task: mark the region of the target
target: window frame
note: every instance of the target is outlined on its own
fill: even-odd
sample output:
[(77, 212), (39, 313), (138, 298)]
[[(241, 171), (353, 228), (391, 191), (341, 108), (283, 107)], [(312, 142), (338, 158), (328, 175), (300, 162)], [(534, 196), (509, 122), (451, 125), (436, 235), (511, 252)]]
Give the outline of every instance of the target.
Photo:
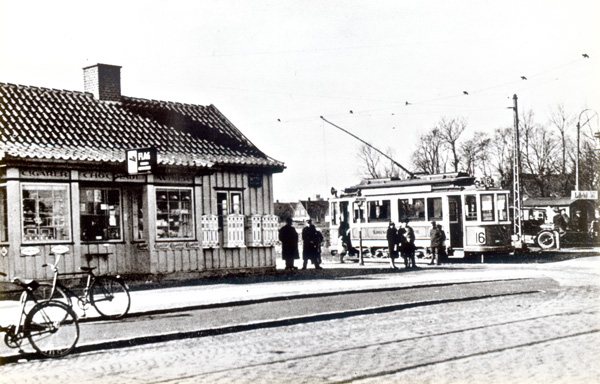
[[(495, 203), (496, 194), (490, 193), (480, 194), (481, 210), (481, 222), (492, 222), (496, 221), (496, 211), (495, 213), (496, 201)], [(491, 209), (484, 210), (484, 204), (491, 204)], [(485, 197), (485, 202), (484, 200)]]
[[(235, 214), (244, 215), (244, 198), (242, 190), (230, 190), (219, 189), (215, 190), (217, 203), (217, 207), (218, 227), (219, 231), (223, 230), (225, 223), (225, 219), (228, 215)], [(223, 210), (222, 198), (219, 197), (219, 195), (225, 195), (225, 213)], [(233, 204), (233, 196), (239, 196), (239, 204)], [(235, 212), (234, 209), (236, 206), (239, 208), (239, 212)]]
[[(155, 194), (156, 204), (155, 208), (156, 212), (155, 220), (154, 224), (155, 236), (156, 241), (192, 241), (196, 239), (196, 224), (194, 195), (194, 191), (193, 187), (178, 187), (163, 186), (159, 187), (156, 187), (154, 192)], [(169, 204), (170, 202), (168, 197), (170, 192), (180, 192), (184, 190), (188, 191), (190, 196), (190, 201), (188, 211), (188, 213), (191, 217), (188, 224), (191, 229), (191, 233), (189, 237), (170, 237), (168, 232), (170, 220), (170, 209)], [(159, 209), (159, 203), (163, 202), (163, 200), (159, 199), (159, 193), (166, 193), (167, 198), (166, 201), (168, 209), (167, 214), (167, 237), (159, 237), (159, 215), (165, 215), (164, 210), (162, 213)], [(185, 209), (180, 206), (177, 209), (181, 210)], [(177, 201), (181, 202), (183, 200), (179, 199)], [(164, 225), (160, 227), (165, 227)], [(183, 213), (178, 214), (182, 215)]]
[[(80, 208), (79, 212), (80, 226), (80, 240), (84, 243), (107, 242), (123, 242), (124, 240), (123, 200), (123, 192), (121, 188), (109, 186), (90, 186), (82, 185), (79, 189), (80, 199), (79, 197)], [(106, 238), (98, 239), (97, 237), (94, 239), (83, 239), (84, 228), (83, 227), (84, 223), (84, 210), (81, 209), (81, 205), (88, 202), (83, 200), (82, 198), (87, 190), (97, 191), (98, 189), (102, 194), (102, 198), (106, 197), (106, 202), (100, 202), (101, 206), (104, 204), (110, 206), (109, 195), (110, 191), (118, 193), (118, 206), (116, 222), (117, 225), (104, 225), (103, 229), (108, 231)], [(113, 229), (118, 228), (118, 237), (112, 239), (109, 234), (111, 229)], [(110, 221), (110, 215), (94, 215), (97, 216), (102, 216)], [(110, 208), (105, 210), (109, 212)], [(86, 216), (92, 216), (90, 213)]]
[[(381, 200), (370, 200), (366, 201), (367, 217), (367, 222), (389, 222), (391, 219), (391, 199), (383, 199)], [(379, 215), (377, 215), (377, 208), (379, 208)], [(385, 212), (385, 216), (381, 216), (384, 214)]]
[[(70, 184), (66, 183), (51, 183), (27, 182), (20, 184), (20, 210), (21, 220), (20, 227), (21, 240), (23, 244), (50, 243), (72, 243), (73, 239), (73, 234), (71, 210), (71, 193)], [(63, 216), (64, 223), (63, 227), (68, 231), (67, 238), (63, 239), (44, 239), (40, 238), (32, 239), (27, 239), (26, 227), (25, 226), (26, 214), (24, 210), (25, 208), (25, 191), (29, 187), (35, 187), (30, 189), (31, 191), (35, 190), (43, 190), (39, 187), (55, 188), (58, 187), (65, 192), (64, 201), (65, 199), (65, 213), (61, 216)], [(41, 226), (39, 225), (35, 228), (29, 228), (32, 229), (41, 230)], [(38, 198), (36, 205), (40, 206)], [(36, 235), (41, 237), (41, 233)], [(33, 188), (38, 187), (37, 189)]]

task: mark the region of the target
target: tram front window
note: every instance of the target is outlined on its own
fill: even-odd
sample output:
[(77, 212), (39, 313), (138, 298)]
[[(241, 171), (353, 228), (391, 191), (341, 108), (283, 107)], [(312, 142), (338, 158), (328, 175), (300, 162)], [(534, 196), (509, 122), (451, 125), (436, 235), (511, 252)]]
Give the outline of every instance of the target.
[(500, 221), (504, 221), (508, 220), (508, 212), (507, 199), (507, 195), (503, 194), (499, 194), (497, 197), (497, 204), (498, 220)]
[(492, 194), (483, 194), (485, 195), (481, 195), (481, 207), (482, 221), (494, 221), (494, 195)]
[(475, 195), (466, 195), (465, 198), (465, 210), (466, 220), (469, 221), (476, 221), (477, 219), (477, 200)]

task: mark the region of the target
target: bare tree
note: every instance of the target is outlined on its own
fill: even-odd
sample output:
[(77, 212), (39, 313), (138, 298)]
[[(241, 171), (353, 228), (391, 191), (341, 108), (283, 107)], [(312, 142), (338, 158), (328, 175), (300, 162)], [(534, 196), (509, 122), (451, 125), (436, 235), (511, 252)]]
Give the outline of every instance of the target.
[(560, 163), (556, 160), (560, 147), (560, 142), (556, 136), (551, 131), (542, 126), (534, 122), (534, 115), (533, 111), (528, 111), (523, 113), (520, 126), (521, 138), (523, 139), (522, 146), (522, 159), (523, 171), (529, 174), (535, 181), (539, 189), (541, 196), (546, 196), (548, 184), (547, 183), (547, 176), (556, 173), (560, 168)]
[(567, 175), (567, 154), (572, 146), (568, 139), (568, 128), (573, 126), (576, 118), (571, 114), (567, 113), (563, 104), (558, 104), (555, 109), (551, 113), (549, 119), (550, 123), (559, 133), (562, 150), (561, 163), (561, 175)]
[(506, 187), (509, 185), (512, 178), (513, 168), (513, 143), (514, 127), (506, 127), (504, 128), (498, 128), (495, 130), (489, 146), (489, 164), (492, 168), (492, 170), (500, 176), (502, 184)]
[[(359, 171), (362, 176), (366, 178), (400, 177), (403, 173), (398, 166), (375, 150), (367, 145), (363, 144), (359, 149), (359, 158), (362, 165)], [(389, 157), (394, 158), (394, 150), (388, 147), (386, 153)]]
[(449, 156), (451, 157), (451, 166), (455, 169), (453, 170), (458, 173), (460, 160), (458, 141), (465, 130), (467, 126), (467, 121), (463, 118), (449, 118), (443, 117), (436, 126), (439, 132), (444, 145), (450, 152)]
[(476, 132), (472, 138), (461, 143), (459, 150), (459, 154), (463, 161), (464, 166), (463, 170), (472, 175), (479, 173), (483, 176), (488, 176), (492, 174), (491, 165), (489, 161), (489, 150), (491, 139), (483, 132)]
[(440, 173), (445, 167), (445, 160), (442, 152), (443, 148), (443, 140), (438, 128), (434, 128), (429, 131), (419, 136), (419, 143), (417, 148), (412, 155), (412, 162), (415, 169), (419, 172), (430, 174)]

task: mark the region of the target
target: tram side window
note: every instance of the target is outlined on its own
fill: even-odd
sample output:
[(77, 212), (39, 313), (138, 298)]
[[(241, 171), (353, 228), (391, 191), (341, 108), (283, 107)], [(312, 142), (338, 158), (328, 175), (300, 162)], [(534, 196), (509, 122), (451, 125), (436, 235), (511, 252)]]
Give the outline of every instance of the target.
[(465, 208), (466, 220), (468, 221), (472, 221), (477, 220), (477, 200), (475, 195), (466, 195), (465, 198)]
[(485, 195), (481, 195), (481, 200), (482, 208), (481, 206), (482, 221), (494, 221), (494, 195), (492, 194), (483, 194)]
[(418, 199), (412, 199), (412, 203), (407, 199), (398, 199), (398, 205), (399, 221), (409, 220), (410, 221), (425, 221), (425, 204), (424, 199), (420, 198)]
[(503, 194), (501, 194), (497, 196), (497, 206), (498, 220), (500, 221), (504, 221), (508, 220), (508, 210), (507, 199), (507, 195)]
[(442, 208), (442, 199), (440, 198), (428, 198), (427, 201), (428, 220), (431, 221), (442, 221), (443, 217)]
[(358, 222), (363, 223), (365, 222), (364, 208), (364, 204), (353, 203), (353, 222), (356, 223)]
[(390, 200), (379, 200), (377, 201), (369, 201), (368, 206), (369, 222), (374, 222), (387, 221), (391, 218), (390, 211)]

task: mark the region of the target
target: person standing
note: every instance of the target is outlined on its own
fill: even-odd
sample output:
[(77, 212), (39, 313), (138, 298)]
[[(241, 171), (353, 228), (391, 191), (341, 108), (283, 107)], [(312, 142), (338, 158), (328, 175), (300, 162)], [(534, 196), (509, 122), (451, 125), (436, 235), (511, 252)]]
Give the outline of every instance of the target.
[(446, 248), (445, 243), (446, 239), (446, 235), (442, 227), (442, 225), (438, 224), (437, 227), (440, 239), (440, 245), (438, 249), (438, 254), (437, 265), (440, 265), (443, 258), (445, 260), (447, 255), (446, 252)]
[(303, 265), (302, 269), (306, 269), (309, 259), (315, 267), (315, 269), (322, 269), (318, 260), (318, 233), (315, 227), (312, 223), (312, 220), (308, 219), (306, 223), (306, 227), (302, 229), (303, 251)]
[(439, 264), (439, 251), (441, 244), (441, 235), (436, 222), (432, 221), (432, 227), (430, 231), (430, 248), (432, 259), (429, 264), (431, 265), (435, 264)]
[(340, 225), (338, 229), (338, 238), (341, 242), (344, 248), (344, 252), (340, 252), (340, 263), (344, 263), (344, 258), (345, 254), (349, 254), (351, 257), (354, 253), (350, 236), (350, 227), (347, 221), (341, 219)]
[(286, 225), (280, 228), (279, 233), (279, 239), (282, 245), (282, 257), (285, 261), (285, 270), (295, 270), (298, 268), (294, 266), (294, 260), (299, 259), (298, 244), (298, 234), (296, 230), (292, 225), (292, 219), (287, 217), (286, 221)]
[(407, 268), (411, 267), (416, 269), (415, 252), (416, 248), (415, 243), (415, 236), (413, 228), (409, 224), (409, 220), (405, 218), (404, 223), (404, 231), (403, 235), (406, 241), (406, 251), (405, 249), (406, 256), (405, 260), (409, 261), (408, 262)]
[(398, 269), (395, 264), (395, 260), (398, 256), (398, 252), (397, 248), (398, 244), (398, 232), (395, 227), (394, 223), (390, 221), (388, 227), (386, 235), (388, 246), (388, 250), (390, 261), (390, 267), (394, 269)]

